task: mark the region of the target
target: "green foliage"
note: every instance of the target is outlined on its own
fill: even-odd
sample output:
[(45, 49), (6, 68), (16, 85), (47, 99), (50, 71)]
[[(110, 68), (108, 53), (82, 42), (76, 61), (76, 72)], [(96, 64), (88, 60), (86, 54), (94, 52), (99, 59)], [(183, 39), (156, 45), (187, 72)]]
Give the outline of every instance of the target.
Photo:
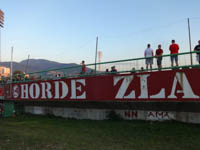
[(19, 70), (16, 70), (13, 74), (13, 81), (21, 81), (25, 79), (25, 73)]
[(13, 74), (14, 76), (17, 75), (21, 75), (25, 73), (21, 72), (23, 71), (17, 70), (16, 71), (15, 70)]

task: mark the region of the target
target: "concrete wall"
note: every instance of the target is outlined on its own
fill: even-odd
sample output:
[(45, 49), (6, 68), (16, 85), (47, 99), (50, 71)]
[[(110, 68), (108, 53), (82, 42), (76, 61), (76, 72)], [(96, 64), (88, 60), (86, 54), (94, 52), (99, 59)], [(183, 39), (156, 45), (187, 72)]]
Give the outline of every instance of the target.
[(25, 112), (28, 113), (41, 115), (45, 115), (50, 114), (56, 116), (67, 118), (83, 119), (100, 120), (108, 119), (107, 117), (109, 113), (109, 112), (113, 111), (124, 119), (127, 120), (142, 120), (159, 121), (174, 120), (182, 122), (193, 123), (200, 124), (200, 113), (198, 112), (185, 112), (165, 111), (161, 111), (141, 110), (123, 110), (103, 109), (91, 109), (71, 108), (55, 107), (35, 106), (25, 106)]

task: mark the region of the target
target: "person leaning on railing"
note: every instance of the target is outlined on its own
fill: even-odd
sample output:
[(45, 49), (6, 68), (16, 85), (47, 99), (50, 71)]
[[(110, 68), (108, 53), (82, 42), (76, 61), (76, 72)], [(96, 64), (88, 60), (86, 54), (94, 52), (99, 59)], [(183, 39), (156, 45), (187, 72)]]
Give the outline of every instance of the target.
[(159, 70), (161, 70), (162, 66), (162, 59), (163, 49), (161, 49), (161, 45), (158, 45), (158, 49), (156, 51), (157, 65)]
[(114, 65), (113, 67), (112, 65), (111, 70), (110, 72), (115, 73), (117, 73), (117, 70)]
[(179, 45), (175, 43), (175, 40), (172, 40), (171, 43), (172, 43), (169, 48), (171, 56), (170, 55), (171, 59), (171, 65), (173, 68), (173, 63), (175, 59), (176, 66), (178, 66), (178, 54), (177, 56), (179, 49)]
[(200, 39), (198, 42), (198, 45), (195, 46), (194, 51), (198, 52), (197, 53), (197, 60), (199, 63), (200, 65)]

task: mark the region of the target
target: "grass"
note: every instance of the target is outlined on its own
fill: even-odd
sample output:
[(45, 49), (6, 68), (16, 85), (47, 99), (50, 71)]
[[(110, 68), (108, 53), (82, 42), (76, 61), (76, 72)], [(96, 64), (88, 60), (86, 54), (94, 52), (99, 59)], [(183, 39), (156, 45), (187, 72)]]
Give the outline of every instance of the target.
[(15, 118), (0, 118), (0, 150), (200, 150), (200, 125), (196, 125), (173, 122), (156, 122), (134, 121), (109, 121), (111, 120), (103, 121), (79, 120), (69, 120), (60, 118), (28, 115), (18, 116)]

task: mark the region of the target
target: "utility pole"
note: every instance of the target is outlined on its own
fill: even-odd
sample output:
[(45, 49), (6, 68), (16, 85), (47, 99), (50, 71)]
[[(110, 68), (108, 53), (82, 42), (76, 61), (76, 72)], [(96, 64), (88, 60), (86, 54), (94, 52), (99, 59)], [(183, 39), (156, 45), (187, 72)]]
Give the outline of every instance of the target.
[(191, 44), (191, 40), (190, 27), (190, 23), (189, 18), (187, 19), (188, 23), (188, 27), (189, 41), (190, 51), (190, 55), (191, 65), (193, 65), (192, 52)]
[(13, 71), (13, 45), (11, 48), (11, 74), (10, 72), (11, 76), (11, 81), (12, 83)]
[(25, 74), (27, 74), (27, 72), (29, 60), (30, 55), (28, 55), (27, 63), (25, 69)]
[(98, 35), (96, 38), (96, 46), (95, 59), (95, 75), (96, 73), (96, 68), (97, 56), (98, 44)]
[(11, 61), (10, 68), (11, 66), (10, 75), (10, 95), (8, 96), (13, 97), (11, 96), (12, 94), (12, 89), (13, 75), (13, 47), (11, 47)]

